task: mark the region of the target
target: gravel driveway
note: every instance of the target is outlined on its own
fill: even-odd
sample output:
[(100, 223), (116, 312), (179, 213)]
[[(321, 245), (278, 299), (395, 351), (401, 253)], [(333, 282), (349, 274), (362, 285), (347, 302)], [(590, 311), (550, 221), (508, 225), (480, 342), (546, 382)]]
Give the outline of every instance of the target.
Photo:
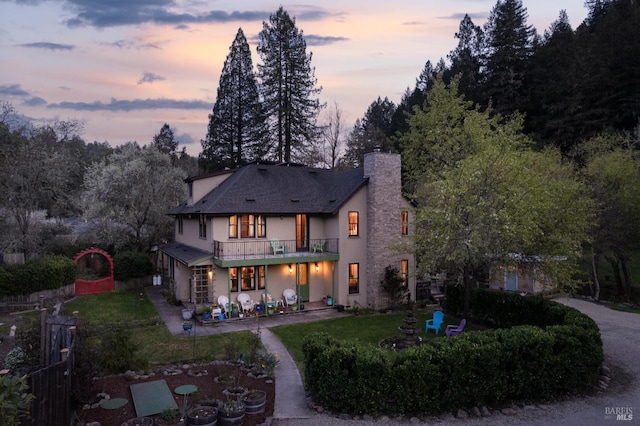
[[(640, 315), (616, 311), (603, 306), (579, 299), (561, 298), (556, 301), (575, 308), (593, 318), (600, 328), (605, 354), (605, 365), (611, 369), (611, 383), (607, 390), (597, 395), (573, 399), (548, 405), (524, 407), (514, 415), (504, 415), (496, 412), (489, 417), (460, 419), (456, 418), (452, 415), (421, 419), (390, 419), (385, 417), (377, 419), (357, 420), (342, 419), (326, 414), (315, 414), (309, 419), (274, 420), (273, 425), (340, 426), (391, 425), (490, 425), (494, 426), (509, 425), (535, 425), (594, 426), (625, 424), (640, 424)], [(616, 415), (611, 413), (617, 409), (632, 415), (632, 419), (627, 421), (616, 420)]]

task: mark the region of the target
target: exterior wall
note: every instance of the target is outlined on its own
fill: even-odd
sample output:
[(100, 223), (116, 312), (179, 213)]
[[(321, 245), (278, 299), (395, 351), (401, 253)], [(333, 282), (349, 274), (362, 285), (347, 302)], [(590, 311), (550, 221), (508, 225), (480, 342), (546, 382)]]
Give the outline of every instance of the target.
[[(368, 237), (367, 192), (366, 188), (362, 188), (341, 208), (337, 216), (337, 224), (339, 242), (340, 260), (336, 262), (335, 304), (352, 305), (357, 303), (364, 307), (370, 305), (366, 287), (368, 282), (367, 254)], [(350, 263), (359, 263), (359, 293), (349, 295), (349, 267)], [(349, 220), (348, 215), (350, 211), (359, 211), (359, 236), (349, 236)]]
[(187, 200), (188, 204), (193, 204), (200, 200), (227, 178), (232, 175), (232, 172), (227, 173), (219, 174), (203, 178), (199, 178), (192, 181), (192, 197)]

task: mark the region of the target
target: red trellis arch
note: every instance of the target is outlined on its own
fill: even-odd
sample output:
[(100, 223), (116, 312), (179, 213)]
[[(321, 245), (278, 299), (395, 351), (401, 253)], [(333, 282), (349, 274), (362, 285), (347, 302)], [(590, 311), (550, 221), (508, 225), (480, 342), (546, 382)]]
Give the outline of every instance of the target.
[(114, 263), (112, 257), (106, 252), (97, 248), (90, 248), (80, 252), (75, 256), (74, 261), (77, 265), (80, 259), (87, 255), (91, 255), (96, 254), (106, 258), (109, 264), (109, 276), (95, 280), (76, 279), (75, 284), (75, 295), (85, 295), (92, 294), (107, 293), (114, 290), (115, 286), (114, 271)]

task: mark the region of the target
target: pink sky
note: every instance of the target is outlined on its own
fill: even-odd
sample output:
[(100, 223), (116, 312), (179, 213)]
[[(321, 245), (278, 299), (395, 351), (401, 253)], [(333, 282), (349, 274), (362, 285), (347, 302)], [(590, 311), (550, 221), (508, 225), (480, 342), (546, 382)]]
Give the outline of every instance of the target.
[[(464, 14), (468, 12), (476, 25), (483, 26), (496, 1), (466, 0), (334, 1), (284, 3), (258, 0), (197, 2), (177, 0), (67, 0), (57, 1), (31, 0), (27, 6), (18, 0), (0, 1), (0, 57), (4, 58), (0, 72), (0, 101), (9, 102), (22, 114), (35, 121), (79, 119), (85, 122), (84, 138), (87, 142), (106, 141), (115, 146), (132, 140), (147, 145), (165, 122), (171, 126), (182, 146), (193, 156), (201, 152), (200, 140), (205, 137), (209, 113), (213, 105), (221, 69), (238, 28), (242, 27), (251, 45), (254, 67), (259, 60), (255, 41), (264, 21), (282, 5), (305, 35), (318, 82), (323, 88), (320, 99), (330, 104), (336, 102), (343, 111), (346, 125), (349, 129), (379, 95), (397, 103), (407, 86), (412, 88), (427, 59), (435, 64), (457, 45), (454, 35)], [(530, 23), (541, 33), (557, 18), (561, 8), (567, 10), (572, 26), (577, 27), (585, 18), (584, 0), (554, 1), (524, 0)]]

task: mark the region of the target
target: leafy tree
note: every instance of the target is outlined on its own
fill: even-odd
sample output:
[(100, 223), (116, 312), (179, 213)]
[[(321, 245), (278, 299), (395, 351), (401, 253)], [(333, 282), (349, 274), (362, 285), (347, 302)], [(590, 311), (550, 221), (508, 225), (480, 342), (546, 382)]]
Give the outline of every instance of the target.
[(618, 297), (626, 302), (630, 301), (632, 279), (630, 271), (631, 253), (640, 247), (640, 230), (637, 226), (629, 225), (640, 223), (640, 160), (637, 149), (640, 139), (640, 127), (638, 127), (635, 135), (613, 134), (601, 134), (582, 144), (579, 148), (586, 164), (582, 171), (597, 206), (597, 225), (593, 229), (591, 249), (592, 278), (595, 285), (592, 296), (598, 300), (600, 291), (598, 270), (603, 257), (610, 265), (616, 282)]
[(311, 67), (312, 54), (306, 54), (306, 44), (302, 32), (296, 27), (295, 22), (281, 6), (276, 13), (270, 16), (269, 22), (263, 22), (263, 29), (259, 34), (259, 42), (257, 50), (262, 60), (258, 67), (261, 82), (262, 96), (271, 134), (276, 136), (275, 158), (280, 162), (288, 162), (307, 157), (315, 151), (313, 143), (317, 136), (316, 119), (322, 106), (315, 96), (319, 94), (322, 88), (316, 86), (315, 69)]
[(226, 59), (220, 78), (216, 100), (212, 112), (209, 116), (209, 123), (206, 139), (201, 142), (203, 150), (199, 157), (200, 168), (206, 172), (220, 169), (236, 167), (246, 162), (267, 157), (270, 150), (263, 108), (260, 102), (257, 82), (253, 69), (250, 49), (243, 30), (239, 28)]
[(344, 143), (345, 124), (344, 122), (343, 113), (338, 104), (334, 102), (333, 106), (325, 110), (325, 116), (323, 122), (320, 127), (321, 131), (322, 151), (322, 164), (326, 167), (333, 169), (338, 166), (338, 162)]
[(426, 273), (446, 269), (463, 282), (467, 294), (490, 261), (514, 262), (514, 254), (526, 259), (535, 270), (559, 284), (568, 285), (581, 253), (581, 242), (588, 240), (591, 208), (590, 200), (571, 167), (562, 164), (559, 153), (551, 151), (537, 153), (528, 149), (528, 139), (522, 135), (522, 119), (517, 116), (507, 121), (497, 116), (489, 118), (459, 96), (455, 96), (456, 85), (446, 89), (441, 81), (437, 81), (423, 110), (417, 111), (410, 121), (413, 133), (406, 140), (405, 160), (410, 164), (408, 174), (415, 183), (413, 194), (418, 204), (417, 213), (416, 252), (419, 256), (418, 263)]
[(155, 149), (140, 148), (135, 144), (130, 143), (123, 146), (105, 160), (91, 165), (85, 176), (83, 203), (86, 217), (97, 222), (96, 227), (102, 227), (104, 234), (127, 237), (127, 246), (139, 251), (149, 250), (153, 245), (172, 237), (173, 233), (172, 221), (166, 216), (166, 212), (172, 207), (184, 200), (185, 192), (182, 184), (183, 172), (170, 164), (169, 158)]
[(525, 23), (528, 17), (527, 9), (523, 7), (521, 0), (498, 0), (490, 14), (489, 20), (485, 25), (484, 32), (486, 39), (486, 81), (484, 86), (485, 94), (499, 113), (511, 113), (518, 110), (523, 111), (520, 103), (528, 60), (532, 52), (535, 29)]
[(18, 231), (14, 236), (10, 232), (4, 235), (6, 239), (3, 245), (11, 250), (24, 253), (27, 258), (38, 253), (40, 243), (38, 233), (46, 213), (54, 210), (57, 205), (62, 209), (68, 204), (71, 182), (71, 172), (74, 168), (72, 163), (73, 158), (67, 155), (64, 146), (60, 143), (53, 127), (48, 125), (33, 127), (24, 126), (11, 131), (7, 124), (0, 124), (0, 206), (5, 208), (9, 214), (7, 221), (12, 225), (7, 229)]

